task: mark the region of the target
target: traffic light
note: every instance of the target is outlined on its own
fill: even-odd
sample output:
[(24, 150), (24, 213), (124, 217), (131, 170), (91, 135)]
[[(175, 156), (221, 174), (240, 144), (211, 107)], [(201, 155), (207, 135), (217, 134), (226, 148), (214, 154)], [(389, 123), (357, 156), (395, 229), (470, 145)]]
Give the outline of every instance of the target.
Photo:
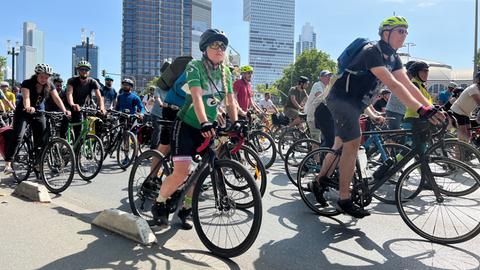
[(105, 77), (106, 75), (106, 71), (104, 68), (101, 72), (102, 76)]

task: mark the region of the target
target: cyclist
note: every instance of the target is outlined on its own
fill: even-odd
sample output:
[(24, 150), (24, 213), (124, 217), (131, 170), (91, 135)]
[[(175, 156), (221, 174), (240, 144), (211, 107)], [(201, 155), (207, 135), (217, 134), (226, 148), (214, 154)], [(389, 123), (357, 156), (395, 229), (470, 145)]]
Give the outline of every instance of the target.
[[(58, 94), (61, 99), (63, 104), (67, 108), (66, 104), (68, 104), (66, 101), (66, 92), (63, 88), (63, 81), (61, 78), (57, 77), (53, 79), (53, 83)], [(45, 110), (48, 111), (61, 111), (59, 107), (56, 105), (52, 97), (51, 96), (47, 96), (45, 100)]]
[(391, 91), (387, 89), (382, 89), (380, 94), (380, 98), (373, 104), (373, 108), (378, 112), (385, 112), (386, 110), (386, 106), (390, 97), (391, 93)]
[[(96, 97), (101, 97), (100, 86), (98, 82), (94, 79), (89, 76), (91, 68), (91, 64), (83, 59), (77, 64), (76, 68), (79, 76), (70, 78), (67, 82), (67, 99), (68, 105), (73, 109), (72, 114), (71, 123), (77, 123), (81, 122), (83, 117), (80, 112), (81, 106), (85, 105), (88, 99), (92, 100), (92, 91), (94, 91)], [(99, 107), (102, 114), (106, 114), (103, 98), (98, 98)], [(80, 125), (73, 127), (76, 139), (80, 133), (81, 129)]]
[[(477, 72), (474, 79), (474, 83), (465, 89), (454, 102), (451, 107), (451, 110), (456, 120), (458, 125), (457, 132), (457, 139), (468, 142), (470, 138), (470, 133), (468, 129), (470, 126), (470, 115), (477, 106), (480, 106), (480, 92), (479, 88), (480, 80), (480, 72)], [(479, 123), (480, 113), (477, 113), (476, 121)]]
[(307, 99), (305, 106), (305, 110), (307, 114), (307, 123), (309, 127), (310, 133), (312, 138), (319, 141), (321, 140), (321, 134), (320, 130), (315, 123), (315, 112), (318, 106), (324, 99), (323, 93), (326, 87), (330, 82), (332, 75), (331, 71), (325, 70), (321, 70), (319, 77), (319, 81), (314, 84)]
[(437, 97), (439, 105), (443, 105), (446, 110), (449, 110), (451, 106), (455, 100), (453, 97), (453, 93), (454, 91), (458, 86), (456, 82), (451, 81), (447, 86), (447, 89), (441, 92)]
[(36, 111), (44, 110), (44, 101), (46, 96), (50, 95), (56, 104), (62, 111), (68, 115), (71, 113), (66, 110), (55, 88), (49, 79), (53, 72), (52, 68), (46, 64), (37, 64), (35, 68), (35, 74), (29, 79), (22, 82), (21, 87), (21, 95), (17, 101), (17, 105), (14, 112), (13, 129), (13, 141), (7, 145), (5, 160), (5, 166), (4, 173), (8, 174), (13, 172), (11, 162), (24, 135), (27, 123), (31, 126), (35, 150), (38, 158), (40, 155), (40, 151), (48, 138), (45, 137), (46, 123), (45, 116), (41, 115), (34, 117), (33, 114)]
[(121, 81), (122, 94), (118, 96), (116, 105), (115, 110), (119, 111), (124, 112), (128, 111), (131, 115), (136, 114), (142, 115), (145, 111), (142, 101), (134, 92), (132, 92), (134, 86), (134, 82), (130, 79), (126, 78)]
[(307, 100), (307, 95), (306, 90), (309, 84), (309, 79), (304, 76), (300, 76), (297, 86), (293, 87), (289, 90), (287, 102), (284, 109), (284, 113), (291, 121), (289, 127), (297, 126), (302, 123), (302, 119), (299, 117), (299, 113), (304, 110), (304, 105)]
[(117, 93), (115, 89), (114, 87), (113, 89), (113, 78), (107, 75), (105, 78), (105, 84), (101, 90), (101, 94), (104, 100), (105, 109), (111, 109), (116, 107), (116, 103)]
[(253, 99), (253, 93), (251, 89), (251, 84), (253, 69), (250, 65), (240, 67), (241, 78), (237, 80), (233, 83), (233, 91), (235, 92), (238, 105), (237, 109), (240, 117), (247, 117), (248, 109), (253, 108), (257, 113), (261, 113), (260, 109)]
[[(338, 164), (339, 170), (340, 195), (336, 207), (339, 211), (360, 219), (371, 214), (368, 211), (355, 205), (352, 200), (349, 188), (354, 172), (357, 154), (361, 141), (361, 136), (359, 124), (359, 117), (366, 107), (370, 105), (370, 100), (374, 95), (380, 81), (388, 87), (407, 107), (415, 109), (422, 118), (426, 118), (435, 123), (445, 118), (439, 113), (409, 80), (396, 51), (402, 47), (408, 33), (408, 24), (404, 17), (398, 16), (391, 16), (380, 23), (379, 34), (381, 38), (376, 45), (366, 45), (347, 68), (351, 70), (361, 70), (365, 68), (369, 71), (357, 75), (347, 72), (335, 81), (326, 99), (327, 105), (334, 119), (336, 136), (333, 148), (338, 149), (342, 148), (340, 159)], [(321, 171), (316, 180), (309, 184), (318, 202), (323, 206), (328, 205), (322, 193), (326, 190), (322, 184), (333, 161), (333, 155), (328, 155), (323, 164)]]
[(5, 98), (3, 101), (4, 105), (6, 105), (5, 111), (8, 111), (15, 110), (16, 99), (16, 95), (11, 91), (9, 89), (9, 83), (4, 81), (0, 83), (0, 88)]
[[(232, 87), (230, 70), (224, 63), (226, 50), (228, 45), (228, 39), (222, 31), (215, 29), (207, 29), (200, 37), (199, 47), (203, 55), (202, 60), (192, 60), (186, 67), (187, 84), (185, 88), (188, 89), (185, 103), (178, 113), (177, 118), (173, 124), (171, 145), (174, 166), (172, 174), (168, 176), (162, 184), (156, 202), (152, 207), (153, 221), (152, 225), (167, 225), (169, 212), (166, 205), (166, 201), (188, 177), (190, 167), (196, 148), (202, 144), (204, 140), (215, 136), (214, 126), (212, 122), (217, 118), (217, 107), (224, 98), (230, 119), (236, 122), (237, 114)], [(192, 225), (186, 222), (186, 218), (191, 212), (191, 196), (193, 191), (189, 190), (185, 199), (184, 205), (178, 214), (184, 229), (191, 229)]]

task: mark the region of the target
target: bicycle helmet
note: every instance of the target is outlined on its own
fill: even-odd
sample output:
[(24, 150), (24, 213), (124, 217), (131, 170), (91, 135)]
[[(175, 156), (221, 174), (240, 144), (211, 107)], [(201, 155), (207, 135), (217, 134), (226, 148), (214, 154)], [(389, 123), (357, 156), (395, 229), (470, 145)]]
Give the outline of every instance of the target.
[(429, 67), (429, 66), (426, 62), (422, 61), (417, 61), (413, 63), (412, 63), (410, 67), (408, 69), (409, 74), (414, 77), (418, 77), (418, 75), (419, 71), (430, 68)]
[(46, 73), (44, 74), (52, 75), (53, 73), (53, 69), (47, 64), (45, 64), (41, 63), (43, 64), (38, 64), (36, 65), (34, 70), (36, 74), (37, 74)]
[(90, 71), (91, 67), (91, 64), (87, 61), (83, 60), (79, 62), (76, 67), (77, 69), (80, 68), (84, 67), (89, 69)]
[(451, 81), (448, 85), (447, 87), (449, 88), (453, 88), (453, 89), (458, 87), (458, 86), (455, 82)]
[(309, 82), (309, 78), (305, 76), (300, 76), (298, 81), (299, 85), (301, 83), (307, 83)]
[(252, 72), (253, 72), (253, 67), (249, 66), (251, 65), (245, 65), (247, 66), (242, 66), (240, 70), (241, 73)]
[(107, 75), (104, 80), (106, 81), (111, 80), (109, 81), (114, 81), (113, 78)]
[(380, 23), (379, 30), (379, 34), (380, 36), (383, 32), (384, 31), (390, 31), (398, 27), (403, 27), (408, 28), (408, 24), (407, 20), (404, 17), (400, 16), (392, 16), (385, 19)]
[(220, 41), (224, 43), (227, 47), (229, 42), (228, 39), (223, 31), (216, 29), (208, 29), (201, 35), (200, 39), (199, 46), (200, 51), (205, 52), (208, 46), (216, 41)]
[(53, 83), (57, 83), (58, 82), (63, 83), (63, 79), (59, 77), (53, 79)]
[(128, 84), (132, 87), (134, 87), (134, 83), (131, 79), (125, 78), (127, 79), (123, 79), (121, 83), (124, 84)]

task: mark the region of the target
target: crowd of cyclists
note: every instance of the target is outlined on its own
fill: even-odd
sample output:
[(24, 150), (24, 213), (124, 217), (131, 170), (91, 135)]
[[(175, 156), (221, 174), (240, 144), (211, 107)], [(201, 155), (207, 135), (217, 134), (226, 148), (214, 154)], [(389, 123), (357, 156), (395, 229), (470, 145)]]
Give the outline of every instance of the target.
[[(259, 103), (254, 101), (251, 82), (254, 71), (251, 66), (240, 67), (241, 78), (234, 81), (232, 71), (226, 63), (226, 51), (229, 41), (225, 33), (216, 29), (208, 29), (202, 34), (199, 44), (203, 57), (189, 61), (184, 71), (167, 92), (157, 87), (151, 95), (152, 105), (146, 111), (146, 102), (134, 93), (135, 83), (129, 78), (122, 79), (120, 94), (112, 88), (113, 79), (107, 76), (103, 87), (89, 75), (91, 64), (82, 60), (76, 67), (78, 76), (69, 79), (64, 91), (61, 78), (52, 78), (53, 68), (46, 64), (40, 64), (35, 67), (35, 75), (21, 83), (20, 94), (16, 96), (7, 90), (8, 83), (1, 83), (0, 102), (3, 111), (13, 111), (12, 138), (5, 151), (5, 175), (13, 172), (11, 163), (22, 139), (27, 125), (31, 126), (36, 151), (41, 152), (47, 138), (45, 116), (34, 113), (42, 110), (63, 112), (71, 123), (80, 123), (84, 116), (82, 109), (89, 104), (98, 110), (100, 115), (105, 115), (111, 110), (123, 112), (151, 122), (153, 129), (150, 139), (150, 148), (158, 151), (164, 156), (171, 156), (171, 173), (163, 179), (150, 209), (152, 218), (148, 223), (152, 226), (163, 226), (168, 224), (170, 211), (168, 201), (191, 174), (192, 163), (200, 145), (217, 138), (217, 123), (223, 127), (228, 122), (227, 129), (239, 132), (256, 115), (261, 121), (260, 125), (274, 134), (275, 127), (283, 131), (301, 129), (304, 124), (308, 127), (307, 136), (319, 143), (313, 149), (324, 147), (339, 151), (338, 168), (339, 189), (338, 200), (335, 206), (338, 211), (357, 218), (368, 216), (369, 212), (352, 198), (352, 180), (356, 175), (355, 171), (358, 153), (362, 143), (362, 132), (359, 119), (365, 114), (375, 123), (386, 123), (387, 129), (394, 130), (402, 129), (411, 130), (421, 125), (440, 125), (449, 119), (449, 127), (456, 127), (458, 139), (469, 142), (470, 114), (480, 103), (480, 72), (475, 77), (475, 83), (462, 91), (452, 82), (446, 91), (438, 95), (438, 104), (451, 113), (448, 117), (437, 107), (427, 88), (429, 65), (422, 61), (411, 61), (403, 65), (396, 51), (402, 47), (408, 34), (408, 22), (402, 16), (392, 16), (381, 22), (378, 33), (380, 37), (379, 42), (363, 47), (350, 64), (348, 70), (338, 77), (328, 70), (322, 70), (318, 75), (318, 80), (307, 94), (310, 80), (307, 76), (299, 76), (297, 84), (290, 89), (283, 112), (289, 121), (285, 123), (279, 109), (274, 105), (268, 92)], [(331, 188), (326, 184), (332, 176), (333, 155), (326, 155), (315, 177), (306, 187), (312, 193), (320, 207), (325, 207), (329, 204), (324, 195)], [(183, 228), (192, 229), (188, 219), (192, 214), (193, 185), (186, 193), (178, 213)], [(74, 126), (74, 136), (79, 137), (82, 126)], [(65, 137), (67, 122), (62, 125), (60, 136)], [(349, 72), (352, 70), (365, 70), (361, 73)]]

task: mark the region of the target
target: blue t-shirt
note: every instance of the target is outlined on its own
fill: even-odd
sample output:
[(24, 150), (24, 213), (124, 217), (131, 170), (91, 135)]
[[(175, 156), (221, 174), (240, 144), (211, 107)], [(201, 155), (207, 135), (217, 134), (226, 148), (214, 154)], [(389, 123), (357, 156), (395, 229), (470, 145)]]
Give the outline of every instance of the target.
[(112, 108), (114, 100), (117, 98), (117, 94), (115, 89), (113, 87), (111, 88), (104, 86), (101, 91), (101, 94), (104, 98), (104, 104), (106, 109), (108, 109)]
[(441, 105), (442, 105), (446, 104), (452, 95), (452, 93), (446, 90), (447, 91), (442, 91), (438, 96), (438, 100), (439, 100)]
[(169, 89), (165, 98), (164, 102), (170, 104), (180, 107), (184, 106), (186, 94), (184, 90), (182, 88), (187, 81), (186, 72), (183, 72), (177, 79), (171, 89)]
[(114, 108), (118, 111), (122, 111), (123, 112), (127, 109), (128, 109), (130, 114), (135, 114), (138, 110), (140, 113), (144, 113), (144, 107), (140, 98), (135, 94), (131, 92), (125, 93), (127, 92), (123, 92), (122, 94), (118, 96), (116, 108)]

